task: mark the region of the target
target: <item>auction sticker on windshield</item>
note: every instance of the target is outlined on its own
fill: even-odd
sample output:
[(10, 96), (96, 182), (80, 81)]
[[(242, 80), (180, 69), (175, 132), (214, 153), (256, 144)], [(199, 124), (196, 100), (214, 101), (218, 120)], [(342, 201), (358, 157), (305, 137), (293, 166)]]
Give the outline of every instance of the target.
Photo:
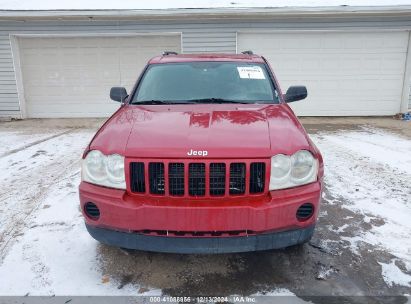
[(257, 66), (247, 66), (245, 67), (237, 67), (240, 78), (253, 79), (265, 79), (265, 76), (263, 72), (261, 67)]

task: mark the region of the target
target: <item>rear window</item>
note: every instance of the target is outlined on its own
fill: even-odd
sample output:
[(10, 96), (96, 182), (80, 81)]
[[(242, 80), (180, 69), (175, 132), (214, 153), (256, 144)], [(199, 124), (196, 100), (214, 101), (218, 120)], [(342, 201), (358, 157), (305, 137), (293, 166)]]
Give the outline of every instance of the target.
[(179, 102), (212, 99), (217, 99), (221, 101), (237, 101), (253, 103), (278, 103), (278, 96), (266, 68), (264, 64), (234, 62), (190, 62), (188, 63), (154, 64), (149, 66), (146, 71), (141, 81), (133, 98), (132, 103), (152, 101)]

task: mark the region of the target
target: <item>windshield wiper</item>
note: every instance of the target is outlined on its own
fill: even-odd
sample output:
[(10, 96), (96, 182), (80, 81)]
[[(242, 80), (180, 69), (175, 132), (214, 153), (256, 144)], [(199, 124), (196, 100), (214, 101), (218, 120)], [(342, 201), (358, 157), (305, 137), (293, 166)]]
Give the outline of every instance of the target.
[(249, 102), (233, 100), (220, 98), (204, 98), (202, 99), (195, 99), (187, 100), (187, 102), (192, 103), (222, 103), (220, 104), (227, 103), (246, 104), (249, 104)]
[(174, 103), (169, 101), (163, 100), (146, 100), (144, 101), (140, 101), (134, 102), (131, 104), (142, 105), (151, 105), (166, 104), (170, 104)]
[(217, 103), (221, 104), (226, 103), (247, 104), (249, 104), (249, 102), (233, 100), (226, 99), (220, 98), (205, 98), (201, 99), (195, 99), (180, 101), (155, 100), (151, 100), (139, 101), (134, 102), (131, 104), (140, 105), (150, 105), (169, 104), (180, 104), (201, 103)]

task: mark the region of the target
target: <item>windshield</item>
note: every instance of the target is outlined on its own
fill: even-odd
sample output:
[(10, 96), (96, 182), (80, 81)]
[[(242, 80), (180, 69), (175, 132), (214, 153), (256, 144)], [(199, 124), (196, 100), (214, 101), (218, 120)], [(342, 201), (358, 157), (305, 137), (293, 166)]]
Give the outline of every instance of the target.
[(151, 103), (155, 104), (164, 103), (228, 103), (232, 102), (241, 103), (278, 103), (278, 97), (266, 68), (264, 64), (233, 62), (190, 62), (186, 63), (160, 64), (150, 65), (146, 71), (141, 81), (133, 98), (132, 103), (136, 104), (141, 103)]

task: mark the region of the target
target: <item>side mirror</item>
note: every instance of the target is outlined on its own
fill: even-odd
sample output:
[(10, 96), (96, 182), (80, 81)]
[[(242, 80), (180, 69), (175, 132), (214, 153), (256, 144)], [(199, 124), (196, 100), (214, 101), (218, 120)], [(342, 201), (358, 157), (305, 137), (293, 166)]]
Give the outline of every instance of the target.
[(296, 101), (304, 99), (307, 97), (307, 90), (305, 86), (290, 86), (284, 96), (285, 102), (287, 102), (287, 103)]
[(123, 103), (128, 96), (126, 89), (123, 87), (112, 87), (110, 91), (110, 98), (115, 101)]

